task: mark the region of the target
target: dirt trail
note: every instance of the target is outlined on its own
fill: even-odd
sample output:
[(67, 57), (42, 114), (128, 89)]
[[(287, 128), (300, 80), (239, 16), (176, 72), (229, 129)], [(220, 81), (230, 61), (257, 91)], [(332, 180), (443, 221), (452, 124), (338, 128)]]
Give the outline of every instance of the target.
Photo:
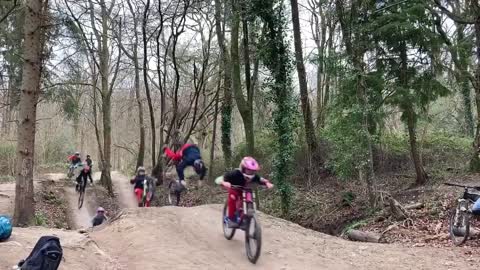
[(262, 214), (258, 215), (263, 229), (263, 243), (262, 254), (256, 266), (249, 263), (245, 255), (243, 232), (238, 232), (232, 241), (227, 241), (223, 236), (220, 219), (221, 205), (206, 205), (197, 207), (187, 208), (170, 207), (139, 209), (140, 208), (126, 210), (122, 217), (100, 232), (96, 232), (91, 235), (104, 249), (114, 256), (129, 269), (283, 269), (417, 269), (477, 269), (479, 261), (468, 261), (460, 249), (407, 248), (394, 245), (360, 243), (347, 241), (303, 228), (290, 222)]
[(138, 207), (133, 191), (133, 188), (129, 181), (128, 177), (127, 177), (116, 171), (113, 171), (111, 174), (112, 180), (114, 187), (115, 192), (117, 193), (119, 198), (118, 199), (121, 208), (134, 208)]
[[(87, 187), (83, 205), (81, 209), (78, 209), (78, 194), (75, 190), (73, 180), (71, 185), (67, 185), (64, 187), (65, 193), (67, 196), (72, 220), (74, 224), (70, 224), (76, 229), (87, 228), (91, 226), (91, 220), (94, 215), (92, 210), (95, 206), (92, 203), (90, 198), (92, 194), (89, 194), (89, 187)], [(63, 179), (66, 179), (66, 175), (61, 173), (51, 173), (45, 175), (45, 178), (56, 181), (59, 181)], [(96, 172), (93, 176), (94, 180), (96, 180), (99, 178), (99, 174)]]

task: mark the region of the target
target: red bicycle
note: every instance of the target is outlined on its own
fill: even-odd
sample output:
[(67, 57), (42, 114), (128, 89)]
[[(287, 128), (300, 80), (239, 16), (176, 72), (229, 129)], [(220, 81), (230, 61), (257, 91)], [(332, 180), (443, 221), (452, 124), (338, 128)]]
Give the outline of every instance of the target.
[[(237, 208), (235, 217), (240, 229), (245, 231), (245, 245), (247, 257), (251, 263), (255, 264), (260, 256), (262, 239), (261, 228), (256, 216), (256, 211), (255, 196), (252, 187), (247, 187), (232, 185), (231, 188), (242, 190), (242, 199), (237, 199)], [(231, 240), (235, 234), (237, 228), (228, 228), (228, 205), (226, 201), (223, 211), (222, 222), (224, 235), (227, 240)]]

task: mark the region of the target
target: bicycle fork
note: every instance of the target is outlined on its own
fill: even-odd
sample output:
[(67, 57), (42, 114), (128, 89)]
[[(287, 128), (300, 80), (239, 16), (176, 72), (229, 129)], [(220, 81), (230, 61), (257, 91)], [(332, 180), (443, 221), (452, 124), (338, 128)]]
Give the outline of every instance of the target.
[(463, 215), (460, 215), (460, 213), (465, 214), (468, 212), (468, 204), (466, 200), (464, 199), (458, 199), (458, 206), (456, 210), (455, 221), (455, 226), (458, 226), (461, 221), (460, 218), (463, 218)]

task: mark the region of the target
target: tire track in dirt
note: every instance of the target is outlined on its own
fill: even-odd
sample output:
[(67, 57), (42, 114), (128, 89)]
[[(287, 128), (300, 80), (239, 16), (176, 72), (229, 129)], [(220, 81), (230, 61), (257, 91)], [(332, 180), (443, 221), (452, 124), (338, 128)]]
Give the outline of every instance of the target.
[(135, 197), (133, 191), (133, 187), (130, 183), (128, 177), (123, 175), (120, 172), (114, 171), (111, 174), (112, 177), (112, 181), (116, 194), (118, 194), (118, 201), (120, 205), (121, 208), (134, 208), (138, 207), (138, 205)]
[[(87, 185), (85, 193), (84, 202), (82, 208), (78, 210), (78, 198), (79, 194), (75, 191), (75, 187), (74, 180), (62, 180), (67, 178), (66, 174), (58, 173), (51, 173), (45, 175), (46, 178), (57, 182), (63, 181), (64, 187), (64, 191), (67, 198), (71, 216), (70, 217), (74, 224), (70, 225), (75, 229), (83, 229), (91, 227), (91, 220), (94, 215), (93, 214), (92, 210), (95, 207), (92, 203), (91, 198), (91, 194), (92, 190)], [(99, 174), (97, 173), (93, 175), (94, 180), (97, 180), (99, 178)], [(68, 184), (71, 182), (73, 184)]]
[[(88, 210), (89, 206), (87, 195), (85, 193), (84, 204), (81, 209), (78, 209), (78, 198), (79, 194), (73, 189), (69, 187), (65, 187), (65, 191), (67, 195), (70, 209), (71, 209), (70, 213), (72, 213), (72, 217), (74, 224), (73, 224), (75, 229), (87, 228), (91, 226), (90, 218), (91, 220), (91, 215)], [(88, 189), (85, 191), (88, 192)]]

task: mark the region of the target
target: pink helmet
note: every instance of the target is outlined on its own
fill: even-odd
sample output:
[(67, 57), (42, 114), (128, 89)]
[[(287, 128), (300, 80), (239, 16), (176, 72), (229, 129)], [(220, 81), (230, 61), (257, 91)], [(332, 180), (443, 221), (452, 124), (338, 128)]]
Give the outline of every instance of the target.
[(98, 207), (97, 209), (97, 213), (101, 212), (105, 212), (105, 209), (102, 207)]
[(244, 157), (241, 162), (240, 165), (240, 169), (243, 171), (245, 169), (253, 171), (257, 171), (260, 170), (260, 167), (258, 163), (254, 158), (250, 157)]

